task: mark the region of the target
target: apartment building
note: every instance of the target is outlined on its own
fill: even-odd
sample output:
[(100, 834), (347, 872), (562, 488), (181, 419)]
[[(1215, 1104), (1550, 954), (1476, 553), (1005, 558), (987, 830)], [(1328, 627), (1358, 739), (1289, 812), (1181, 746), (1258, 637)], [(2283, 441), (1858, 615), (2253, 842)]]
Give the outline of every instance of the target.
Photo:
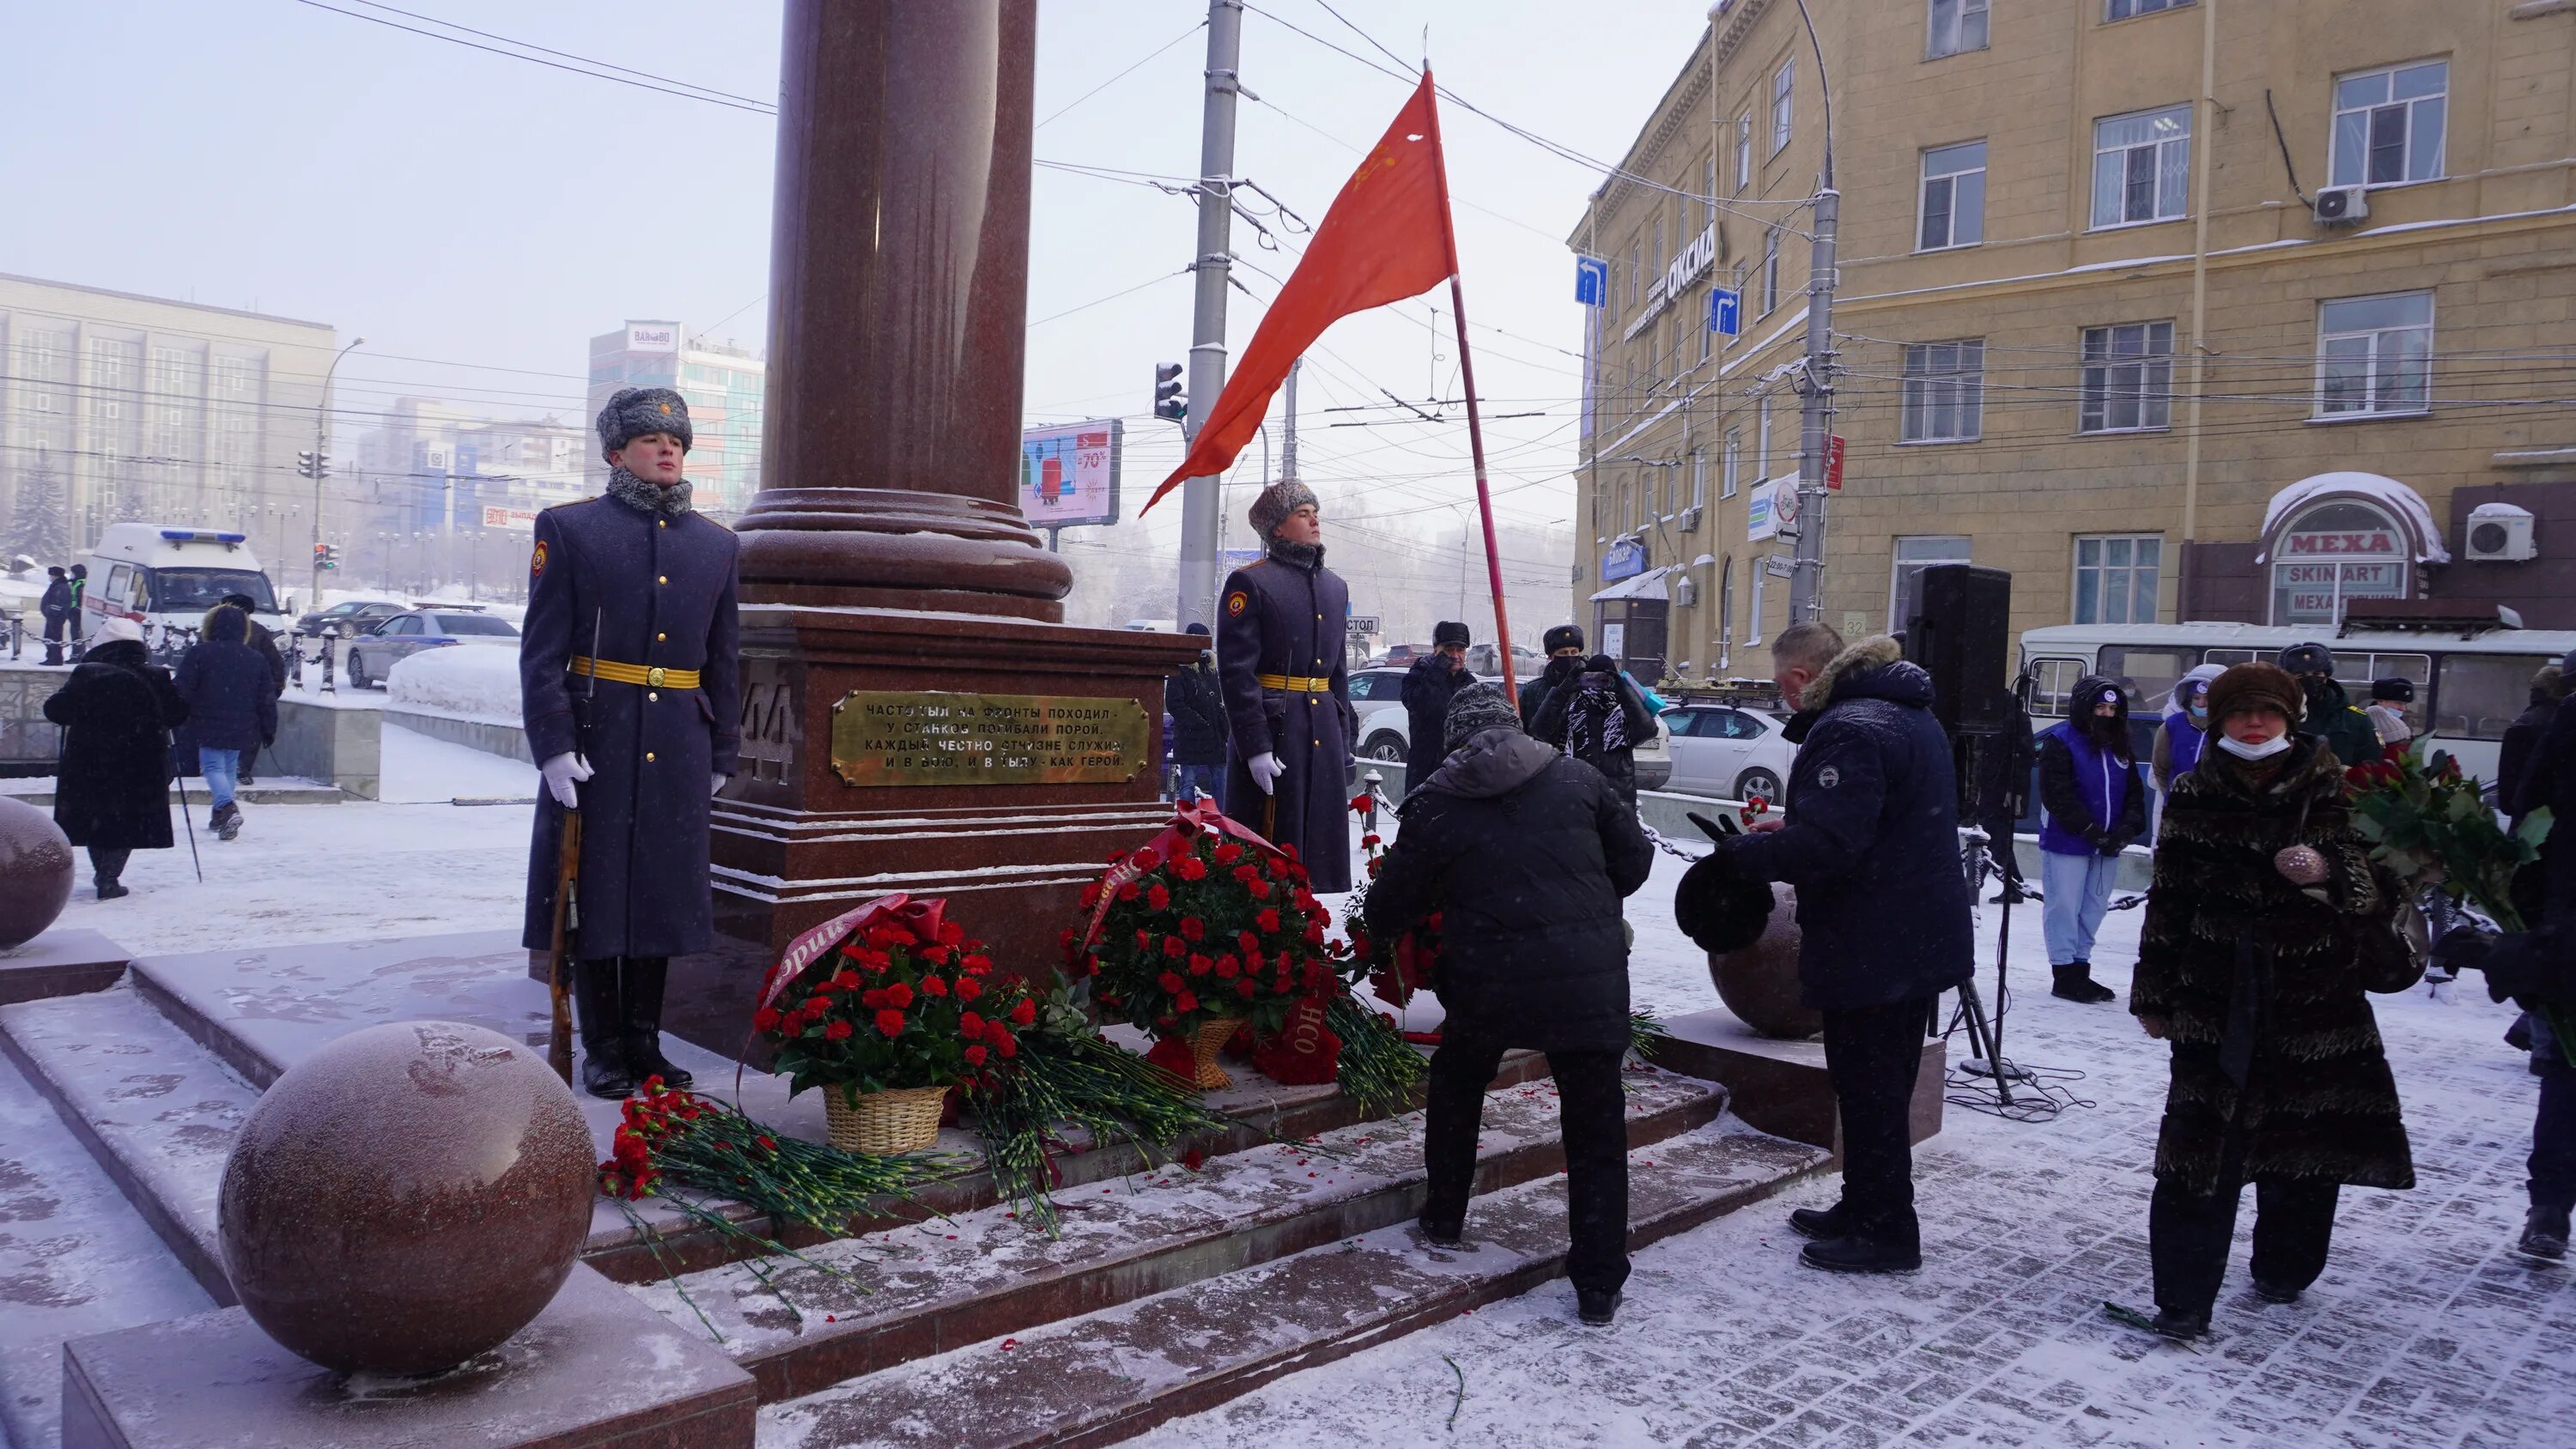
[(43, 530), (74, 554), (86, 551), (106, 525), (129, 520), (202, 524), (248, 531), (259, 549), (280, 562), (304, 560), (312, 530), (312, 485), (297, 476), (297, 453), (312, 448), (322, 387), (338, 345), (331, 325), (27, 277), (0, 275), (0, 528), (34, 527), (36, 510), (50, 515)]
[[(1725, 0), (1568, 244), (1608, 266), (1587, 313), (1591, 380), (1578, 481), (1576, 613), (1635, 668), (1692, 679), (1768, 673), (1762, 642), (1785, 622), (1790, 542), (1771, 480), (1795, 473), (1814, 193), (1824, 164), (1827, 78), (1840, 220), (1834, 344), (1844, 485), (1826, 501), (1822, 617), (1849, 634), (1903, 626), (1923, 566), (1965, 560), (2012, 570), (2015, 626), (2226, 619), (2333, 628), (2353, 598), (2426, 596), (2512, 604), (2536, 627), (2576, 622), (2576, 0), (1848, 0), (1812, 6), (1813, 39), (1791, 0)], [(1737, 293), (1733, 335), (1711, 330), (1712, 289)]]

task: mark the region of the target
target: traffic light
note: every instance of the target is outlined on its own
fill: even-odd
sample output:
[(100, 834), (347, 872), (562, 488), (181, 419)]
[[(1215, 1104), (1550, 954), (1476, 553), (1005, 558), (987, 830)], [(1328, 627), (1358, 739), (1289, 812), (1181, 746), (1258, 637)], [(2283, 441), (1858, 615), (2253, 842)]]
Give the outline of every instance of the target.
[(340, 551), (337, 545), (317, 542), (314, 546), (314, 567), (316, 571), (337, 570), (340, 565), (339, 561)]
[(312, 450), (299, 451), (297, 469), (299, 476), (319, 482), (329, 476), (328, 454)]
[(1181, 363), (1157, 364), (1155, 371), (1154, 412), (1156, 417), (1176, 422), (1185, 422), (1188, 414), (1188, 401), (1183, 391), (1181, 376), (1184, 370)]

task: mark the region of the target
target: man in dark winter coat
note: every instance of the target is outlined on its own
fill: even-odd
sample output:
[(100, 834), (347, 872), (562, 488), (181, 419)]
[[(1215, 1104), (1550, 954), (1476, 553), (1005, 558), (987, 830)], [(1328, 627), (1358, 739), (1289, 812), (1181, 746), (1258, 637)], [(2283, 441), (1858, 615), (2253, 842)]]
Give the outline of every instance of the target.
[(1444, 728), (1451, 697), (1473, 680), (1464, 660), (1471, 636), (1465, 622), (1441, 621), (1434, 625), (1432, 653), (1415, 660), (1402, 681), (1401, 698), (1407, 715), (1408, 745), (1405, 764), (1408, 791), (1426, 781), (1445, 757)]
[(63, 688), (44, 702), (45, 718), (64, 727), (53, 817), (73, 845), (87, 847), (99, 901), (129, 894), (119, 879), (134, 849), (169, 849), (173, 842), (168, 803), (168, 730), (185, 719), (189, 711), (167, 671), (151, 664), (136, 623), (118, 616), (102, 624), (84, 658)]
[(1632, 810), (1636, 806), (1637, 788), (1633, 751), (1636, 744), (1656, 739), (1656, 717), (1638, 688), (1608, 655), (1594, 655), (1571, 681), (1552, 688), (1528, 728), (1533, 737), (1559, 748), (1601, 772)]
[(2205, 1334), (2226, 1264), (2243, 1184), (2258, 1188), (2251, 1273), (2257, 1293), (2271, 1303), (2293, 1302), (2324, 1269), (2341, 1185), (2410, 1189), (2415, 1182), (2398, 1097), (2357, 964), (2358, 925), (2386, 917), (2389, 886), (2349, 818), (2341, 762), (2313, 735), (2292, 732), (2309, 695), (2279, 668), (2252, 662), (2231, 667), (2209, 687), (2210, 747), (2167, 800), (2130, 1003), (2147, 1035), (2171, 1042), (2171, 1076), (2155, 1160), (2150, 1226), (2159, 1332), (2181, 1340)]
[(1349, 759), (1354, 720), (1348, 699), (1346, 653), (1349, 600), (1346, 582), (1324, 565), (1318, 501), (1305, 485), (1283, 481), (1263, 490), (1249, 510), (1254, 534), (1266, 543), (1267, 556), (1229, 574), (1220, 593), (1217, 660), (1234, 750), (1224, 805), (1228, 814), (1298, 854), (1317, 893), (1347, 891), (1351, 886), (1349, 836)]
[(1838, 1100), (1844, 1145), (1843, 1199), (1834, 1209), (1793, 1211), (1792, 1227), (1812, 1240), (1801, 1254), (1808, 1266), (1851, 1272), (1907, 1271), (1920, 1266), (1920, 1242), (1911, 1181), (1910, 1105), (1935, 997), (1969, 978), (1973, 966), (1970, 903), (1957, 834), (1956, 786), (1950, 741), (1931, 712), (1933, 681), (1890, 637), (1877, 636), (1846, 648), (1830, 627), (1809, 621), (1785, 628), (1772, 644), (1776, 684), (1800, 709), (1785, 733), (1798, 746), (1783, 814), (1722, 845), (1726, 869), (1738, 880), (1787, 882), (1797, 890), (1802, 1003), (1822, 1013), (1827, 1070)]
[(46, 646), (45, 664), (51, 667), (64, 664), (63, 645), (77, 611), (73, 590), (64, 568), (58, 565), (48, 567), (48, 584), (40, 599), (39, 610), (43, 621)]
[(2335, 678), (2336, 659), (2330, 648), (2321, 643), (2307, 642), (2283, 650), (2275, 663), (2299, 682), (2307, 711), (2300, 731), (2322, 738), (2333, 750), (2339, 762), (2348, 767), (2382, 758), (2379, 730), (2364, 708), (2352, 704), (2347, 692)]
[(2115, 681), (2099, 675), (2080, 679), (2070, 700), (2071, 717), (2040, 735), (2037, 764), (2045, 816), (2038, 839), (2043, 853), (2044, 929), (2057, 997), (2089, 1004), (2109, 1002), (2116, 994), (2091, 979), (2090, 952), (2112, 891), (2125, 847), (2146, 831), (2148, 792), (2132, 756), (2127, 697)]
[(1546, 629), (1541, 639), (1549, 661), (1536, 677), (1521, 681), (1518, 710), (1524, 730), (1533, 728), (1539, 710), (1550, 693), (1562, 685), (1570, 684), (1584, 670), (1586, 642), (1583, 630), (1577, 625), (1563, 624)]
[(1571, 1245), (1568, 1267), (1584, 1323), (1610, 1324), (1627, 1274), (1626, 1132), (1618, 1066), (1629, 1042), (1628, 952), (1619, 903), (1646, 881), (1654, 853), (1634, 815), (1595, 771), (1524, 735), (1501, 687), (1477, 681), (1454, 694), (1445, 721), (1446, 760), (1406, 797), (1397, 838), (1364, 898), (1367, 931), (1391, 938), (1439, 911), (1444, 951), (1436, 986), (1447, 1015), (1430, 1068), (1425, 1147), (1429, 1192), (1420, 1222), (1426, 1239), (1445, 1246), (1460, 1241), (1473, 1183), (1482, 1098), (1507, 1047), (1546, 1051), (1560, 1096), (1561, 1129), (1567, 1160)]
[[(270, 671), (272, 697), (281, 697), (287, 681), (288, 668), (282, 648), (274, 632), (256, 618), (254, 601), (247, 595), (236, 593), (223, 597), (222, 604), (240, 609), (248, 620), (247, 642), (266, 662)], [(255, 767), (260, 747), (255, 745), (243, 752), (240, 764), (240, 784), (247, 785), (254, 783)]]
[(183, 654), (176, 676), (176, 689), (186, 702), (188, 730), (197, 747), (200, 773), (207, 780), (212, 803), (210, 826), (225, 842), (237, 838), (243, 822), (236, 798), (241, 752), (274, 739), (278, 720), (278, 697), (269, 690), (269, 664), (247, 643), (248, 615), (233, 606), (219, 605), (207, 615), (204, 636)]
[[(594, 424), (611, 471), (605, 495), (543, 510), (535, 524), (520, 665), (525, 730), (544, 779), (534, 823), (523, 944), (536, 950), (550, 945), (565, 810), (581, 811), (578, 940), (572, 974), (586, 1092), (614, 1099), (651, 1075), (681, 1087), (692, 1080), (660, 1052), (659, 1027), (669, 956), (707, 950), (712, 943), (710, 800), (737, 767), (740, 711), (736, 537), (695, 511), (682, 467), (694, 435), (684, 399), (669, 388), (628, 388), (615, 393)], [(587, 738), (576, 729), (576, 694), (592, 710)]]
[[(1221, 687), (1210, 650), (1203, 648), (1195, 661), (1172, 674), (1166, 684), (1166, 708), (1173, 722), (1173, 758), (1178, 772), (1177, 799), (1213, 798), (1218, 794), (1226, 762), (1228, 730)], [(1206, 625), (1193, 620), (1184, 631), (1204, 639), (1211, 633)]]
[(1973, 807), (1976, 824), (1988, 834), (1988, 854), (2002, 883), (1996, 902), (2007, 903), (2027, 899), (2014, 845), (2016, 826), (2026, 809), (2032, 790), (2038, 756), (2027, 701), (2034, 682), (2027, 670), (2017, 678), (2008, 699), (2006, 715), (1998, 735), (1976, 756)]
[(2530, 684), (2527, 708), (2503, 731), (2496, 770), (2496, 804), (2514, 818), (2516, 825), (2531, 806), (2522, 803), (2523, 786), (2536, 756), (2536, 751), (2559, 704), (2568, 692), (2568, 681), (2561, 667), (2554, 663), (2537, 670)]

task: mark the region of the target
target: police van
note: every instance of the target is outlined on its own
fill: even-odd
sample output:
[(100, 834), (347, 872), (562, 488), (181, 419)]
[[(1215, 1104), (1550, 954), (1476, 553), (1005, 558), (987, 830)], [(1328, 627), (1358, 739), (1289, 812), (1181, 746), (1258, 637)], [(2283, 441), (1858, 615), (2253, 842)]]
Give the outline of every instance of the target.
[(2455, 756), (2465, 774), (2492, 782), (2504, 729), (2527, 707), (2532, 676), (2576, 647), (2576, 631), (2524, 629), (2511, 609), (2445, 616), (2428, 609), (2416, 618), (2353, 612), (2340, 629), (2224, 623), (2050, 626), (2026, 631), (2021, 635), (2021, 665), (2031, 678), (2030, 710), (2039, 729), (2063, 715), (2078, 679), (2097, 672), (2122, 684), (2140, 735), (2150, 740), (2175, 684), (2195, 665), (2274, 661), (2282, 650), (2304, 642), (2323, 643), (2336, 655), (2336, 676), (2356, 706), (2367, 706), (2373, 681), (2397, 676), (2413, 683), (2416, 699), (2404, 708), (2420, 739)]
[(228, 595), (241, 594), (253, 600), (252, 618), (283, 637), (289, 625), (269, 579), (241, 532), (120, 522), (106, 528), (88, 562), (89, 576), (83, 602), (84, 632), (93, 634), (108, 616), (135, 619), (155, 641), (165, 629), (198, 629), (206, 613)]

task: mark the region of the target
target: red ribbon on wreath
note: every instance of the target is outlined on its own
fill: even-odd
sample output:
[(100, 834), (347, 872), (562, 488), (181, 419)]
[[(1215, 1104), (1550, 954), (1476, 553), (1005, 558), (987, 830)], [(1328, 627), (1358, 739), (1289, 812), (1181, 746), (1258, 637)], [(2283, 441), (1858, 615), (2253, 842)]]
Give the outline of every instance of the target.
[[(1101, 881), (1101, 890), (1084, 931), (1070, 954), (1077, 960), (1100, 936), (1103, 921), (1120, 887), (1171, 859), (1174, 847), (1202, 832), (1228, 835), (1274, 857), (1288, 858), (1285, 852), (1254, 831), (1223, 814), (1207, 796), (1178, 803), (1173, 820), (1137, 851), (1129, 852), (1110, 865)], [(1137, 855), (1151, 852), (1148, 864), (1137, 865)]]

